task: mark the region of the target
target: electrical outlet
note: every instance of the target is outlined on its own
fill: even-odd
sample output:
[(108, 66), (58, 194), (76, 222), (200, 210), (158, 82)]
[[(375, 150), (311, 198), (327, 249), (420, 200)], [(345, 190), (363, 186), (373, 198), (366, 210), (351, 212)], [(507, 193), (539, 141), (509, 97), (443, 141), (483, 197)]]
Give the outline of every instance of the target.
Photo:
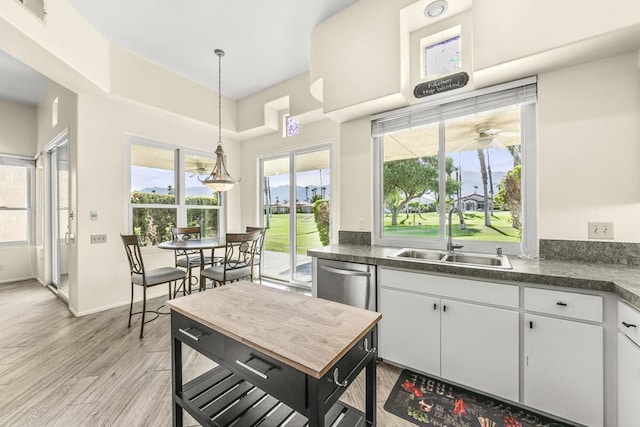
[(613, 222), (588, 222), (588, 239), (614, 239), (614, 227)]
[(105, 234), (101, 234), (97, 235), (91, 235), (91, 244), (104, 243), (108, 242), (107, 241), (107, 235)]

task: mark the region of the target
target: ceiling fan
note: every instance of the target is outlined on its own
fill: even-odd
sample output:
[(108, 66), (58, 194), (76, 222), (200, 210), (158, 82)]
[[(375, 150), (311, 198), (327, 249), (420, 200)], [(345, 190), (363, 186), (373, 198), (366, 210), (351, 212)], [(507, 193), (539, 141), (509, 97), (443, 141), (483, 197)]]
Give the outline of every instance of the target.
[(195, 163), (192, 165), (187, 170), (187, 172), (190, 172), (189, 178), (192, 178), (198, 176), (205, 176), (209, 174), (209, 169), (213, 166), (209, 166), (202, 163)]
[(499, 137), (520, 137), (520, 132), (506, 132), (496, 127), (494, 123), (490, 122), (484, 122), (474, 126), (476, 137), (461, 146), (458, 151), (462, 151), (475, 148), (480, 149), (490, 148), (497, 149), (506, 149), (505, 144), (500, 141)]

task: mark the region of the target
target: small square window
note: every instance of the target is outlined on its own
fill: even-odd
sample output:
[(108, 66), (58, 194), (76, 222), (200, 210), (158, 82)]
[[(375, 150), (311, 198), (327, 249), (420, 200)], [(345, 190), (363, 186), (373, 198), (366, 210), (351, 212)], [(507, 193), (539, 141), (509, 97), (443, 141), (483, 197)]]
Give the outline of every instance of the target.
[(461, 52), (460, 37), (459, 35), (428, 46), (424, 47), (424, 54), (425, 74), (427, 78), (447, 74), (461, 68)]

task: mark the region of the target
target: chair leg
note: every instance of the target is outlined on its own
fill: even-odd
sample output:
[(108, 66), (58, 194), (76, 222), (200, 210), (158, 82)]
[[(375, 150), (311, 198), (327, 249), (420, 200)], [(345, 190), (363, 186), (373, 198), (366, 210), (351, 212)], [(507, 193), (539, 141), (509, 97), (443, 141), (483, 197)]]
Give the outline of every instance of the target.
[(140, 338), (143, 338), (143, 334), (145, 321), (146, 305), (146, 286), (143, 286), (143, 299), (142, 318), (141, 329), (140, 334)]
[(134, 290), (134, 286), (132, 282), (131, 287), (131, 297), (129, 314), (128, 327), (132, 326), (131, 325), (132, 311), (133, 304)]

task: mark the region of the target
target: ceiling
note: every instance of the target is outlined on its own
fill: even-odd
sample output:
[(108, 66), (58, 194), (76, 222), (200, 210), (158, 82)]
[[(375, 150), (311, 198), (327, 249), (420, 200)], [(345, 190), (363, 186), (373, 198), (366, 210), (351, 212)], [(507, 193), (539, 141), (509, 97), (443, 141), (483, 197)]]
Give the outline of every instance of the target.
[(245, 0), (241, 1), (209, 0), (176, 1), (172, 0), (67, 0), (89, 23), (115, 45), (183, 76), (217, 90), (217, 58), (213, 50), (219, 48), (227, 52), (222, 61), (222, 94), (236, 100), (308, 71), (311, 32), (317, 24), (349, 5), (357, 0)]
[[(67, 0), (89, 23), (115, 45), (185, 77), (205, 85), (217, 91), (218, 83), (217, 57), (213, 51), (219, 47), (227, 52), (222, 61), (222, 94), (235, 100), (247, 96), (308, 71), (311, 32), (316, 25), (358, 0), (245, 0), (241, 1), (201, 0), (182, 2), (171, 0)], [(0, 99), (31, 105), (37, 105), (48, 83), (48, 79), (0, 50)]]
[(37, 105), (49, 82), (47, 78), (1, 50), (0, 51), (0, 100), (2, 100), (30, 105)]

